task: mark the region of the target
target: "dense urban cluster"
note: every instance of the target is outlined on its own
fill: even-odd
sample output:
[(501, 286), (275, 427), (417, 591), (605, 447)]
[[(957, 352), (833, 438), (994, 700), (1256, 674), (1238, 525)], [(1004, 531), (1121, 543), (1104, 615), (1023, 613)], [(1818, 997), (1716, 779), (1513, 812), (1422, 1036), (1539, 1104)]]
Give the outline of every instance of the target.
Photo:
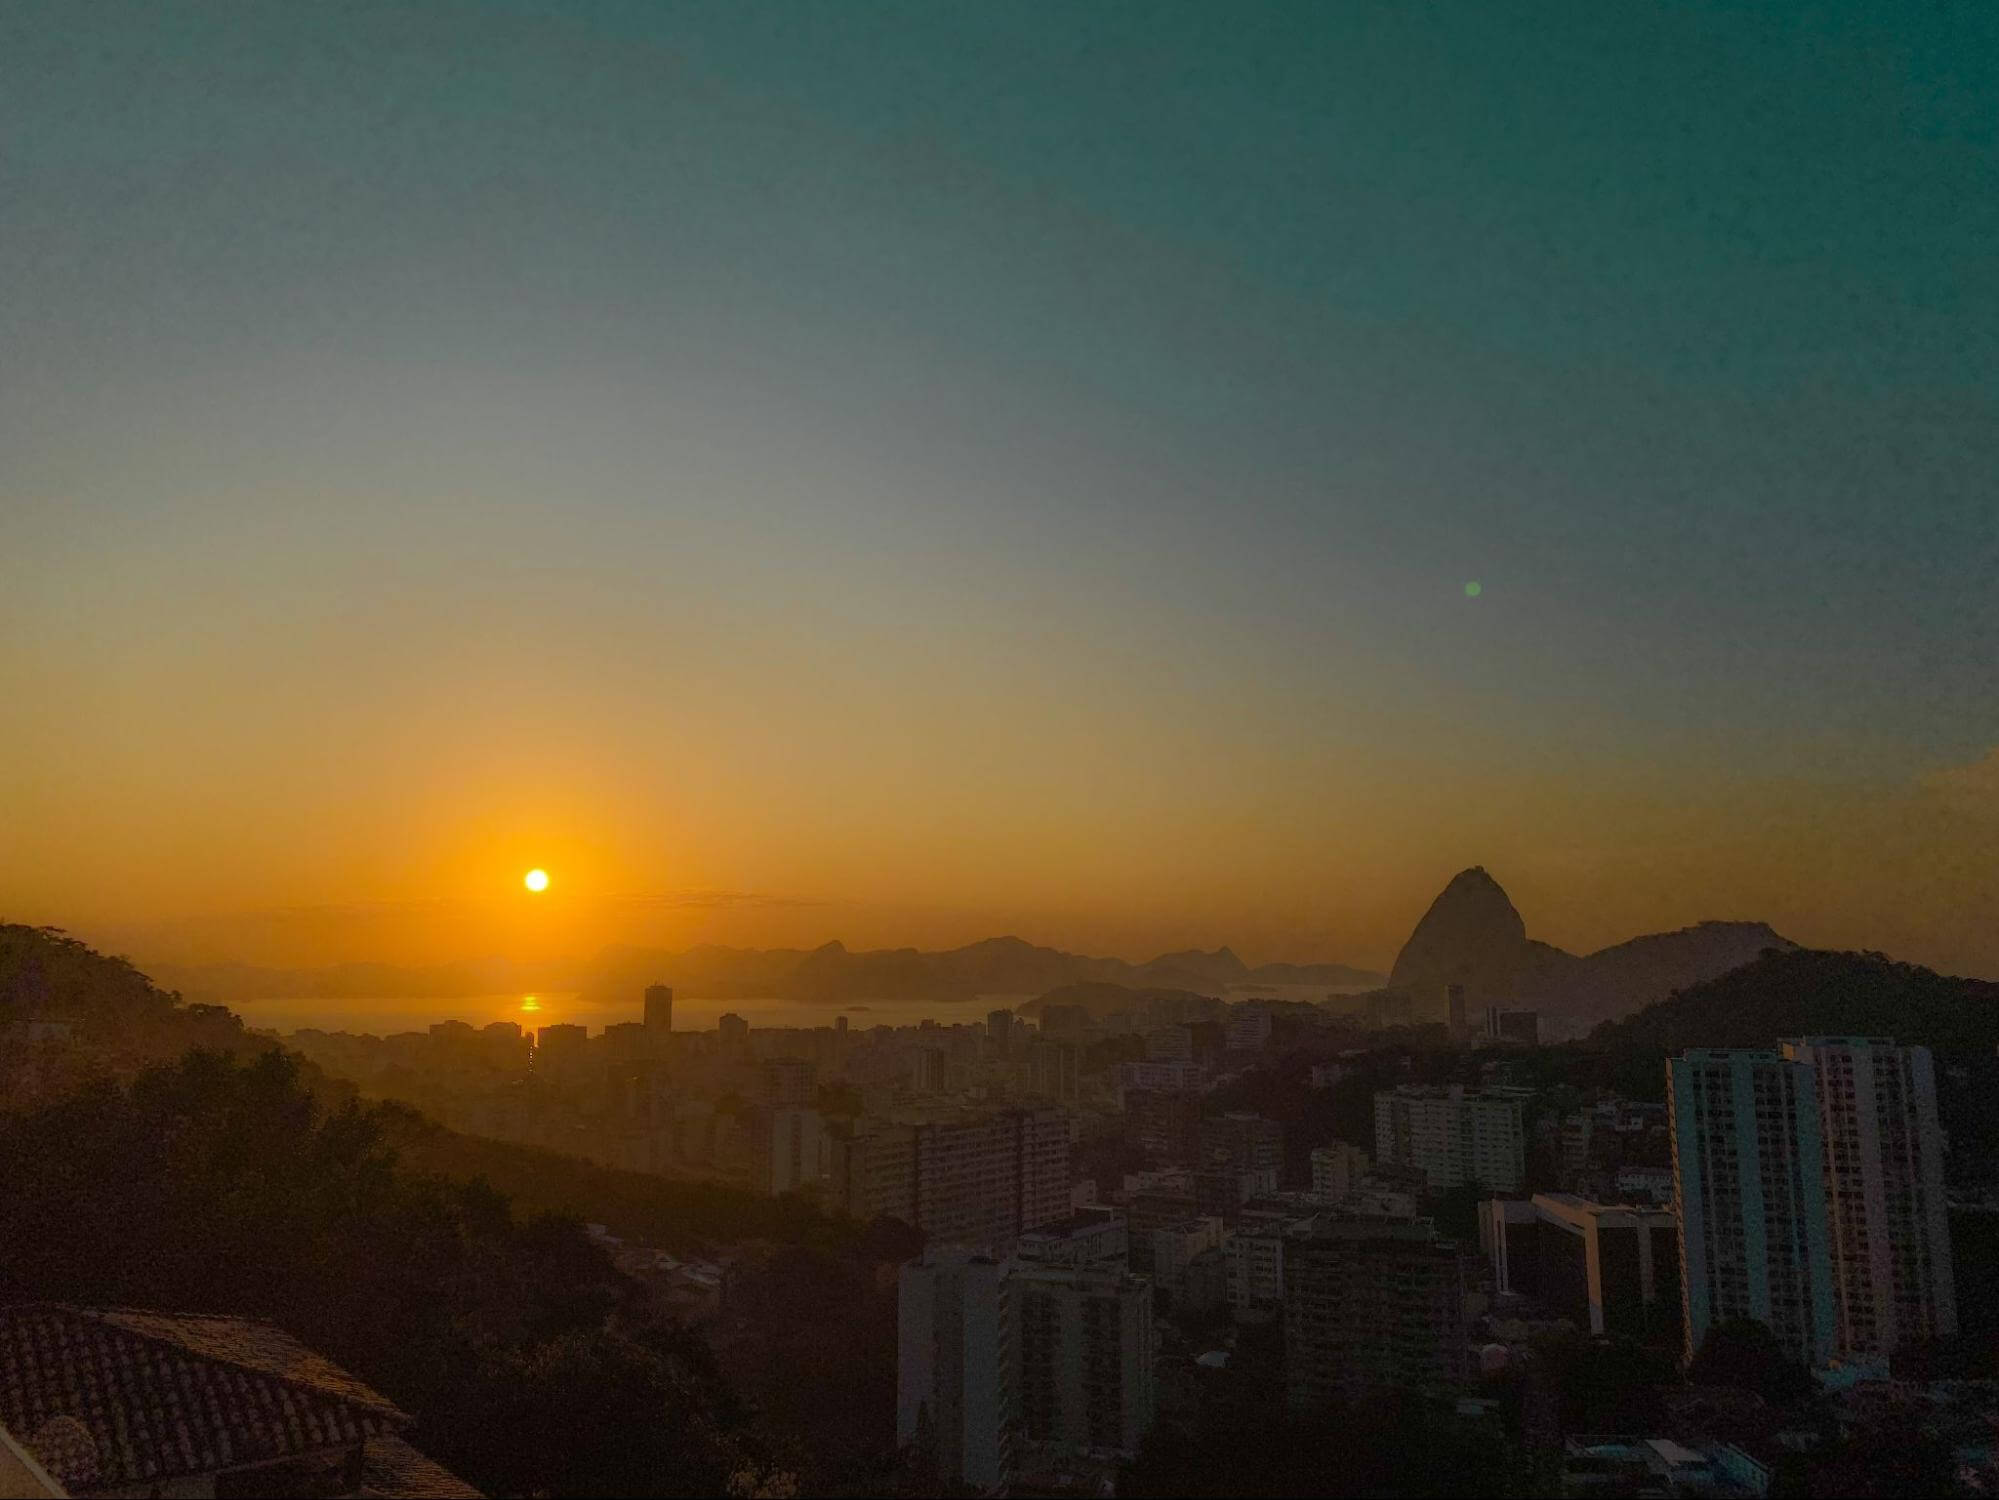
[[(1439, 1492), (1752, 1495), (1996, 1488), (1990, 1121), (1994, 1019), (1985, 990), (1865, 956), (1775, 951), (1580, 1043), (1543, 1044), (1538, 1015), (1459, 983), (1298, 1000), (1080, 984), (989, 1008), (977, 1023), (862, 1026), (844, 1011), (813, 1028), (676, 1028), (671, 986), (632, 994), (631, 1019), (604, 1027), (440, 1024), (402, 1037), (296, 1032), (298, 1084), (186, 1063), (120, 1098), (92, 1091), (193, 1041), (273, 1065), (272, 1043), (217, 1009), (176, 1005), (131, 970), (50, 935), (12, 928), (33, 956), (10, 978), (12, 1144), (38, 1223), (178, 1203), (148, 1234), (87, 1257), (49, 1233), (13, 1256), (18, 1279), (57, 1296), (22, 1328), (96, 1328), (198, 1354), (203, 1318), (252, 1317), (211, 1341), (234, 1379), (271, 1367), (255, 1317), (274, 1317), (389, 1387), (371, 1436), (309, 1452), (314, 1474), (431, 1462), (399, 1432), (483, 1484), (579, 1493), (596, 1448), (515, 1442), (484, 1406), (504, 1383), (641, 1413), (672, 1381), (717, 1435), (678, 1463), (712, 1476), (739, 1468), (749, 1491), (1062, 1494)], [(376, 1152), (398, 1152), (415, 1201), (482, 1257), (557, 1257), (569, 1270), (530, 1272), (551, 1309), (495, 1337), (490, 1297), (455, 1289), (404, 1333), (353, 1319), (372, 1297), (313, 1248), (407, 1230), (303, 1218), (326, 1192), (371, 1194)], [(244, 1220), (204, 1209), (240, 1173), (300, 1185)], [(197, 1122), (224, 1153), (130, 1154), (167, 1117)], [(526, 1206), (570, 1215), (570, 1230), (512, 1229), (485, 1204), (495, 1185)], [(189, 1259), (207, 1239), (242, 1268), (234, 1301)], [(374, 1111), (338, 1160), (314, 1155), (356, 1107)], [(274, 1122), (331, 1110), (294, 1149)], [(127, 1328), (115, 1307), (136, 1300), (164, 1310)], [(1877, 1034), (1890, 1016), (1940, 1040)], [(402, 1294), (423, 1307), (429, 1283), (414, 1270)], [(332, 1376), (298, 1399), (340, 1399)], [(31, 1435), (67, 1452), (40, 1416)]]
[[(979, 1024), (753, 1029), (732, 1015), (708, 1033), (674, 1031), (670, 987), (634, 996), (637, 1019), (602, 1029), (441, 1026), (388, 1040), (302, 1033), (291, 1040), (310, 1056), (375, 1088), (403, 1088), (461, 1129), (535, 1143), (634, 1170), (723, 1180), (866, 1222), (890, 1217), (922, 1233), (926, 1249), (899, 1269), (896, 1435), (916, 1484), (982, 1491), (1114, 1486), (1162, 1425), (1194, 1423), (1216, 1372), (1262, 1359), (1287, 1409), (1300, 1416), (1395, 1395), (1439, 1402), (1448, 1421), (1524, 1450), (1573, 1494), (1661, 1483), (1672, 1493), (1765, 1494), (1785, 1461), (1824, 1443), (1824, 1433), (1754, 1430), (1683, 1404), (1645, 1432), (1517, 1431), (1522, 1380), (1563, 1339), (1623, 1341), (1686, 1367), (1717, 1330), (1767, 1329), (1781, 1358), (1879, 1402), (1897, 1352), (1950, 1340), (1958, 1330), (1934, 1063), (1927, 1048), (1878, 1037), (1801, 1037), (1767, 1049), (1686, 1049), (1664, 1062), (1665, 1100), (1578, 1088), (1542, 1065), (1534, 1012), (1488, 1005), (1476, 1020), (1461, 985), (1446, 988), (1440, 1025), (1383, 1031), (1382, 1020), (1422, 1011), (1422, 997), (1393, 991), (1308, 1004), (1131, 991), (995, 1009)], [(620, 1243), (620, 1262), (679, 1284), (689, 1313), (722, 1316), (726, 1270)], [(1280, 1076), (1290, 1085), (1269, 1113), (1233, 1105)], [(1959, 1443), (1967, 1482), (1978, 1482), (1989, 1446)]]

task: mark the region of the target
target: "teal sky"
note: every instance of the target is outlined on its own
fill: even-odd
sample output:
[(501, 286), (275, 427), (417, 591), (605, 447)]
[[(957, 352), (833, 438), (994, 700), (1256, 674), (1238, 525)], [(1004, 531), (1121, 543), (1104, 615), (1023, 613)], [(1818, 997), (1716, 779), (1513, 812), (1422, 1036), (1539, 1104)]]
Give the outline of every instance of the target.
[[(1457, 866), (1512, 853), (1530, 889), (1635, 877), (1664, 808), (1740, 831), (1732, 796), (1800, 799), (1791, 871), (1778, 838), (1708, 884), (1729, 911), (1635, 896), (1565, 935), (1612, 942), (1619, 922), (1827, 912), (1823, 936), (1999, 969), (1975, 935), (1976, 849), (1905, 843), (1892, 858), (1944, 882), (1892, 915), (1823, 825), (1873, 826), (1930, 776), (1982, 762), (1999, 729), (1999, 9), (1986, 5), (784, 4), (5, 7), (0, 18), (0, 686), (15, 785), (45, 809), (0, 837), (13, 907), (82, 906), (112, 922), (421, 891), (372, 821), (420, 744), (527, 738), (519, 759), (456, 746), (431, 774), (456, 790), (516, 771), (540, 790), (422, 831), (438, 881), (461, 880), (483, 816), (531, 844), (540, 818), (628, 885), (852, 893), (880, 919), (948, 906), (973, 930), (1028, 912), (1081, 939), (1231, 938), (1377, 957), (1398, 916), (1321, 920), (1369, 867), (1417, 908)], [(73, 850), (180, 802), (144, 843), (185, 863), (203, 828), (270, 830), (191, 880)], [(568, 764), (595, 790), (573, 806), (545, 790)], [(696, 854), (648, 865), (644, 828)], [(892, 875), (831, 852), (865, 837)]]

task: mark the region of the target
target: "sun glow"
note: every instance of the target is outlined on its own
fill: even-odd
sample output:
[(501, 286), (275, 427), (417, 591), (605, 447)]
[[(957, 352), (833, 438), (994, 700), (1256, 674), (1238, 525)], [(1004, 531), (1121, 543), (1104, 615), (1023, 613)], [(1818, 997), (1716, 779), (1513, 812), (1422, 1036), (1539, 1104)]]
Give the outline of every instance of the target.
[(537, 868), (527, 872), (524, 878), (524, 885), (531, 892), (539, 893), (547, 890), (550, 883), (549, 876), (545, 870)]

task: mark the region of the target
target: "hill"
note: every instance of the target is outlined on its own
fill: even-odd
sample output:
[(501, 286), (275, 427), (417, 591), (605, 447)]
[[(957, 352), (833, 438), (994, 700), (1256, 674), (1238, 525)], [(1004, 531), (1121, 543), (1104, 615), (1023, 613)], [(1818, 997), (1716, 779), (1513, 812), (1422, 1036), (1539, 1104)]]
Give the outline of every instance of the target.
[(184, 1003), (179, 995), (161, 989), (123, 957), (103, 955), (56, 928), (0, 923), (0, 1037), (11, 1044), (0, 1048), (0, 1097), (18, 1099), (56, 1095), (90, 1076), (130, 1077), (146, 1066), (174, 1061), (193, 1048), (245, 1057), (271, 1049), (271, 1042), (247, 1034), (239, 1018), (222, 1006)]
[(1730, 972), (1684, 989), (1626, 1019), (1600, 1024), (1588, 1037), (1589, 1048), (1658, 1056), (1691, 1047), (1763, 1047), (1784, 1038), (1810, 1034), (1890, 1036), (1927, 1046), (1941, 1056), (1990, 1057), (1999, 1045), (1999, 984), (1945, 976), (1877, 954), (1795, 949), (1769, 952)]

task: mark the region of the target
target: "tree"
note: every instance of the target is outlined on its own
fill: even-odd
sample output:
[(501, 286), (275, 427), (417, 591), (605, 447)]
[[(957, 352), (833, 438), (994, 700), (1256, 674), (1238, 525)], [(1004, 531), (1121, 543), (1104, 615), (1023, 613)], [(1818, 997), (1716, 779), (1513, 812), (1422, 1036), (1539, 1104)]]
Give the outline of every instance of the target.
[(610, 1326), (632, 1289), (574, 1220), (541, 1215), (521, 1221), (489, 1183), (445, 1183), (402, 1170), (381, 1112), (351, 1104), (329, 1110), (311, 1095), (294, 1060), (269, 1052), (246, 1065), (227, 1055), (195, 1053), (121, 1087), (109, 1082), (35, 1109), (0, 1114), (0, 1183), (6, 1183), (6, 1233), (0, 1235), (0, 1286), (10, 1296), (103, 1305), (139, 1305), (265, 1317), (348, 1368), (417, 1417), (418, 1444), (489, 1493), (716, 1494), (744, 1465), (768, 1463), (741, 1438), (741, 1415), (700, 1342), (685, 1330)]
[(1786, 1353), (1767, 1324), (1751, 1319), (1732, 1319), (1712, 1326), (1687, 1371), (1688, 1382), (1697, 1385), (1734, 1387), (1755, 1392), (1775, 1407), (1785, 1407), (1811, 1395), (1815, 1389), (1807, 1369)]

